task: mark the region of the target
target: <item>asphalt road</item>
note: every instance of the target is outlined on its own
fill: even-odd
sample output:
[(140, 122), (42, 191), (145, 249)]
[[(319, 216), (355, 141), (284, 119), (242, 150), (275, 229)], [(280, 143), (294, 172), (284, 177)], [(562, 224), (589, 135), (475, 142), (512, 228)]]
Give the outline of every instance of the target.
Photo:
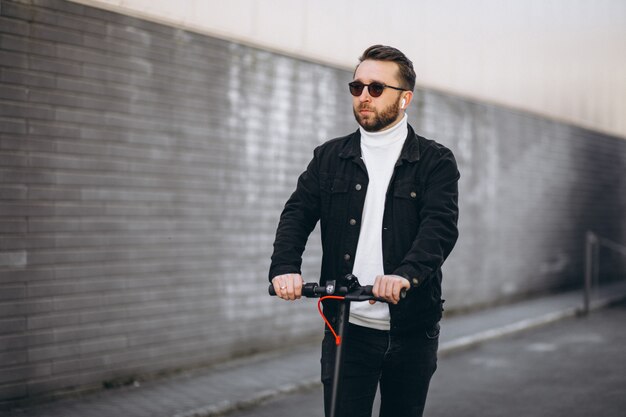
[[(613, 307), (592, 313), (589, 317), (568, 319), (551, 325), (487, 343), (470, 350), (439, 359), (439, 367), (432, 381), (425, 416), (432, 417), (500, 417), (504, 416), (577, 417), (626, 417), (626, 302)], [(323, 417), (321, 387), (312, 390), (279, 397), (253, 408), (229, 414), (229, 417)], [(379, 415), (375, 407), (373, 416)]]

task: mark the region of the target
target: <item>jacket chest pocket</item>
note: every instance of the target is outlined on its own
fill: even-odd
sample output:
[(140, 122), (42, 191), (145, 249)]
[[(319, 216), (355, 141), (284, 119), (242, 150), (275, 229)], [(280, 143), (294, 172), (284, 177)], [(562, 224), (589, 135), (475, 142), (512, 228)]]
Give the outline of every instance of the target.
[(421, 201), (422, 193), (422, 187), (418, 181), (403, 181), (395, 185), (394, 190), (394, 199), (405, 200), (408, 202), (416, 204)]
[(339, 177), (335, 177), (333, 178), (329, 177), (324, 180), (322, 177), (322, 191), (331, 194), (335, 194), (346, 193), (348, 190), (349, 181), (343, 178)]
[(419, 182), (411, 180), (413, 181), (404, 181), (396, 184), (393, 191), (393, 197), (394, 213), (408, 225), (416, 227), (419, 223), (419, 213), (421, 206), (423, 194), (423, 190)]
[(320, 185), (322, 209), (322, 217), (330, 215), (336, 215), (340, 209), (347, 206), (348, 200), (348, 193), (350, 181), (345, 178), (337, 176), (331, 176), (322, 174), (320, 177)]

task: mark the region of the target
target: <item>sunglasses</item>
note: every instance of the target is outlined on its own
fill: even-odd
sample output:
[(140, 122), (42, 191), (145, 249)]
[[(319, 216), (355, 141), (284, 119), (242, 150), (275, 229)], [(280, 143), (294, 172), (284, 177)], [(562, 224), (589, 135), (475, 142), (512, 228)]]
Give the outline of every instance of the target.
[(377, 97), (381, 96), (385, 88), (389, 88), (401, 91), (408, 91), (402, 88), (390, 86), (379, 82), (373, 82), (369, 84), (365, 84), (359, 81), (353, 81), (348, 84), (349, 86), (350, 92), (353, 96), (358, 97), (362, 94), (364, 87), (368, 87), (368, 91), (369, 95), (373, 97)]

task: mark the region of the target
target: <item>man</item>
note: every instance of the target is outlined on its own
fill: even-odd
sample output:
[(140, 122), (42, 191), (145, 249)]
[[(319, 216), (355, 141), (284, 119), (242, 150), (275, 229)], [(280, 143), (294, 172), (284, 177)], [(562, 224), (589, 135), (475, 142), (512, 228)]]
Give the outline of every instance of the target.
[[(286, 300), (301, 298), (302, 279), (300, 269), (305, 244), (316, 223), (320, 221), (323, 253), (320, 284), (354, 273), (362, 285), (373, 284), (373, 293), (388, 303), (352, 303), (344, 354), (341, 416), (370, 416), (376, 391), (379, 384), (381, 393), (381, 417), (422, 416), (431, 377), (436, 370), (439, 329), (439, 322), (442, 316), (441, 267), (457, 240), (458, 196), (458, 170), (453, 154), (446, 147), (417, 135), (408, 123), (405, 112), (413, 97), (415, 74), (412, 63), (402, 52), (389, 46), (375, 45), (364, 51), (348, 89), (353, 97), (353, 113), (360, 127), (356, 132), (327, 142), (315, 149), (313, 159), (298, 180), (297, 187), (285, 206), (278, 225), (269, 277), (278, 296)], [(334, 360), (334, 339), (327, 328), (322, 348), (322, 381), (324, 385), (325, 407), (328, 416)], [(323, 307), (332, 324), (338, 308), (330, 299)], [(406, 298), (400, 301), (401, 289), (407, 289)]]

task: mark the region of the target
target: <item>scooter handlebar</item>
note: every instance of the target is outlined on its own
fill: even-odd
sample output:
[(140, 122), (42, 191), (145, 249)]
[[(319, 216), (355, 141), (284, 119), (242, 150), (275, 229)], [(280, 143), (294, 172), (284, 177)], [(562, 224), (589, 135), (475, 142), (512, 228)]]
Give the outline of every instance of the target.
[[(382, 302), (386, 302), (386, 300), (374, 296), (372, 291), (374, 286), (368, 285), (360, 287), (358, 289), (349, 292), (346, 287), (341, 287), (337, 288), (333, 287), (324, 287), (314, 282), (312, 283), (304, 283), (302, 289), (302, 296), (309, 298), (317, 298), (328, 295), (334, 295), (345, 296), (347, 301), (364, 301), (373, 300)], [(276, 296), (276, 293), (273, 284), (270, 284), (268, 288), (268, 292), (270, 296)], [(407, 290), (403, 288), (400, 294), (400, 298), (403, 299), (406, 297)]]

